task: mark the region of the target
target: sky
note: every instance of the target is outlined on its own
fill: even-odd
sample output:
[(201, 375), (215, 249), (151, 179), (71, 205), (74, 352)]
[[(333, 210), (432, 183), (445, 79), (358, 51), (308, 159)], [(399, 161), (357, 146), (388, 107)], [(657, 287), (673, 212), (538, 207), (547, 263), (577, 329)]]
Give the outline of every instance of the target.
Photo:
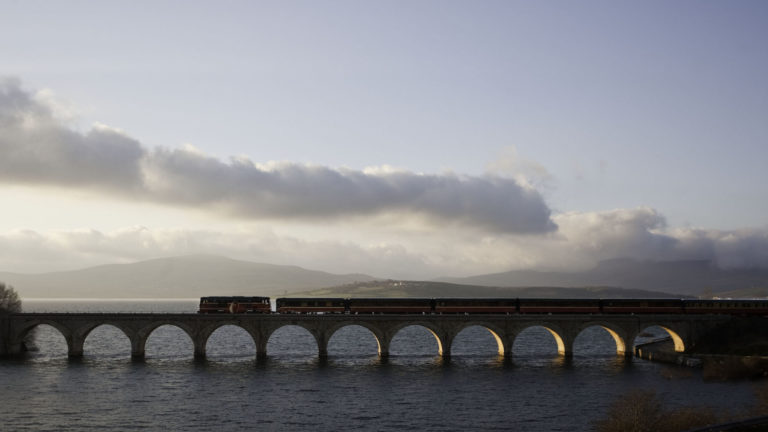
[(0, 0), (0, 260), (0, 271), (41, 272), (200, 253), (343, 273), (361, 272), (381, 277), (418, 278), (470, 275), (520, 269), (585, 270), (608, 258), (651, 260), (706, 259), (723, 268), (768, 268), (768, 3), (761, 1), (680, 1), (676, 2), (570, 1), (245, 1), (61, 2)]

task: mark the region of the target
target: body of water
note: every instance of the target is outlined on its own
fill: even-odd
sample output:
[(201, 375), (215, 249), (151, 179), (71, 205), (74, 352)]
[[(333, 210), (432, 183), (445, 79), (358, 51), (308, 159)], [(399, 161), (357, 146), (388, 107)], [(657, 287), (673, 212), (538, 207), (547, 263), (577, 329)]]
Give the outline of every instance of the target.
[[(369, 331), (356, 325), (343, 328), (330, 340), (328, 360), (318, 360), (316, 342), (306, 330), (292, 326), (280, 328), (269, 340), (267, 361), (256, 362), (253, 342), (245, 331), (235, 326), (223, 326), (212, 335), (207, 345), (208, 359), (202, 363), (193, 359), (193, 343), (182, 330), (169, 326), (159, 327), (149, 338), (144, 362), (131, 361), (129, 339), (114, 327), (100, 326), (87, 337), (82, 361), (68, 361), (65, 339), (53, 328), (41, 325), (36, 332), (38, 349), (24, 360), (0, 361), (1, 431), (155, 430), (458, 430), (575, 431), (590, 430), (593, 421), (603, 416), (615, 397), (634, 389), (654, 389), (669, 406), (707, 405), (735, 411), (753, 403), (754, 382), (704, 382), (697, 371), (616, 356), (614, 339), (600, 327), (586, 329), (575, 342), (573, 360), (558, 356), (553, 336), (544, 328), (528, 328), (516, 341), (511, 362), (498, 358), (496, 343), (489, 332), (479, 327), (466, 328), (454, 341), (450, 362), (437, 357), (437, 344), (426, 328), (406, 327), (392, 340), (390, 358), (384, 362), (378, 358), (376, 341)], [(197, 301), (26, 301), (25, 311), (124, 312), (195, 312)]]

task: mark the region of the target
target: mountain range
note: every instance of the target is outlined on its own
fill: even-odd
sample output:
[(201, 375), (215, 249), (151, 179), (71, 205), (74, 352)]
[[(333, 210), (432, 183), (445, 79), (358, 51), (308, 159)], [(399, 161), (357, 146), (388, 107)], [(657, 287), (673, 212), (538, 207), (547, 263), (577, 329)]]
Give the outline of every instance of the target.
[(525, 287), (499, 287), (446, 283), (448, 282), (424, 281), (374, 280), (375, 281), (360, 282), (296, 293), (296, 296), (317, 297), (340, 297), (349, 298), (372, 297), (412, 297), (435, 298), (440, 297), (519, 298), (676, 298), (681, 296), (674, 294), (636, 289), (625, 289), (617, 287), (549, 287), (545, 286)]
[(339, 275), (292, 266), (275, 265), (236, 260), (219, 256), (202, 255), (155, 259), (127, 264), (101, 265), (80, 270), (37, 274), (25, 274), (0, 272), (0, 280), (14, 286), (22, 298), (191, 298), (209, 295), (258, 295), (273, 296), (286, 295), (294, 292), (375, 279), (370, 276), (358, 274)]
[(591, 270), (577, 272), (545, 272), (525, 270), (457, 278), (440, 278), (430, 281), (395, 281), (362, 274), (335, 274), (292, 266), (257, 263), (209, 255), (195, 255), (148, 260), (134, 263), (103, 265), (79, 270), (36, 274), (0, 272), (0, 281), (13, 285), (23, 298), (191, 298), (210, 295), (262, 295), (269, 296), (300, 295), (447, 297), (586, 297), (658, 297), (666, 295), (683, 296), (768, 297), (768, 269), (731, 270), (719, 268), (705, 261), (669, 261), (663, 262), (624, 260), (603, 261)]
[(628, 259), (615, 259), (600, 262), (597, 266), (587, 271), (575, 272), (545, 272), (525, 270), (482, 275), (462, 278), (441, 278), (437, 281), (461, 284), (488, 286), (546, 286), (569, 287), (594, 286), (611, 286), (629, 289), (640, 289), (687, 295), (727, 295), (732, 297), (749, 296), (768, 296), (768, 269), (722, 269), (707, 261), (696, 260), (682, 261), (640, 261)]

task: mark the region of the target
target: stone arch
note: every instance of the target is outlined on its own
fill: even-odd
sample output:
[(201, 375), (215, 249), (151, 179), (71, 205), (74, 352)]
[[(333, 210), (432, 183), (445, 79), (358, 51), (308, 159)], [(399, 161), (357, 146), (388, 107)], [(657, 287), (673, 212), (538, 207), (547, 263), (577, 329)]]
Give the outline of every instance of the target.
[[(175, 327), (182, 330), (193, 344), (195, 352), (195, 357), (199, 357), (201, 353), (198, 352), (200, 347), (196, 340), (196, 333), (194, 329), (182, 322), (176, 321), (162, 321), (154, 322), (138, 330), (135, 344), (132, 350), (133, 357), (143, 357), (145, 352), (146, 344), (151, 335), (159, 328), (165, 326)], [(204, 349), (202, 354), (204, 357)]]
[(322, 333), (321, 333), (315, 328), (300, 321), (296, 322), (286, 323), (277, 325), (269, 329), (265, 332), (263, 342), (260, 349), (257, 348), (259, 352), (259, 356), (266, 356), (266, 347), (275, 332), (285, 327), (300, 327), (309, 333), (315, 340), (317, 347), (319, 356), (323, 357), (327, 356), (327, 341)]
[(450, 356), (449, 345), (447, 342), (447, 337), (441, 329), (429, 322), (421, 321), (415, 321), (413, 322), (403, 322), (393, 326), (387, 330), (387, 344), (388, 346), (398, 333), (404, 328), (414, 326), (422, 327), (429, 331), (434, 337), (438, 346), (438, 355), (443, 356)]
[(637, 334), (641, 333), (650, 327), (659, 327), (666, 331), (672, 340), (674, 345), (675, 352), (685, 352), (686, 348), (686, 344), (682, 335), (680, 334), (685, 334), (679, 329), (675, 329), (671, 326), (655, 322), (646, 322), (641, 324), (640, 332)]
[(72, 332), (70, 328), (54, 320), (36, 320), (25, 323), (16, 334), (17, 342), (23, 341), (32, 330), (40, 325), (47, 325), (56, 329), (65, 339), (69, 343), (72, 337)]
[(377, 351), (380, 356), (384, 356), (388, 355), (388, 346), (383, 345), (384, 335), (380, 328), (363, 321), (355, 322), (346, 322), (342, 321), (329, 328), (326, 332), (328, 343), (336, 333), (343, 328), (353, 326), (361, 327), (369, 331), (373, 336), (377, 344)]
[(107, 321), (101, 322), (96, 322), (80, 328), (78, 330), (84, 340), (89, 336), (91, 332), (97, 328), (105, 325), (114, 327), (121, 331), (129, 340), (135, 338), (135, 331), (130, 328), (125, 326), (123, 323)]
[(20, 350), (15, 352), (21, 352), (19, 347), (23, 346), (25, 340), (32, 331), (41, 325), (46, 325), (54, 329), (60, 335), (63, 337), (67, 346), (67, 354), (71, 357), (76, 356), (73, 340), (73, 331), (65, 325), (57, 321), (53, 320), (41, 319), (43, 320), (37, 320), (25, 322), (18, 330), (15, 334), (15, 338), (12, 343), (14, 345)]
[(176, 327), (184, 331), (188, 335), (191, 340), (194, 340), (195, 332), (193, 328), (187, 325), (183, 322), (173, 321), (156, 321), (138, 330), (138, 335), (142, 337), (145, 341), (154, 331), (160, 327), (165, 326), (171, 326)]
[(534, 322), (528, 322), (518, 327), (516, 332), (510, 345), (510, 351), (513, 346), (519, 334), (528, 329), (534, 327), (541, 327), (547, 330), (554, 338), (557, 348), (558, 353), (565, 356), (570, 356), (572, 353), (572, 346), (573, 338), (567, 338), (567, 334), (558, 324), (540, 321), (536, 321)]
[(77, 332), (79, 336), (80, 351), (83, 352), (85, 343), (92, 332), (98, 328), (104, 326), (108, 326), (118, 329), (129, 341), (129, 347), (132, 351), (133, 342), (136, 337), (135, 332), (131, 329), (127, 328), (119, 323), (106, 321), (102, 322), (91, 323), (86, 326), (79, 328)]
[(258, 351), (260, 337), (256, 331), (249, 326), (243, 326), (241, 323), (233, 321), (226, 321), (222, 322), (215, 322), (205, 327), (198, 333), (197, 338), (200, 344), (204, 350), (207, 349), (208, 342), (211, 336), (218, 330), (223, 327), (232, 326), (242, 329), (250, 336), (254, 345), (254, 349)]
[(238, 322), (232, 321), (225, 321), (221, 322), (215, 322), (205, 327), (197, 334), (204, 347), (208, 345), (208, 340), (219, 328), (230, 326), (241, 328), (250, 336), (254, 346), (258, 348), (260, 338), (258, 333), (254, 329), (249, 326), (245, 326)]
[(499, 355), (506, 356), (511, 352), (511, 348), (506, 341), (506, 333), (500, 328), (490, 323), (478, 321), (471, 321), (462, 324), (456, 331), (452, 338), (451, 343), (452, 344), (454, 339), (463, 331), (470, 327), (482, 327), (490, 333), (496, 341)]
[(616, 348), (616, 353), (619, 355), (625, 355), (632, 352), (628, 350), (627, 343), (628, 339), (626, 330), (617, 325), (616, 324), (604, 321), (590, 321), (580, 325), (576, 334), (574, 337), (574, 341), (582, 332), (588, 328), (595, 327), (599, 327), (608, 332), (615, 342)]

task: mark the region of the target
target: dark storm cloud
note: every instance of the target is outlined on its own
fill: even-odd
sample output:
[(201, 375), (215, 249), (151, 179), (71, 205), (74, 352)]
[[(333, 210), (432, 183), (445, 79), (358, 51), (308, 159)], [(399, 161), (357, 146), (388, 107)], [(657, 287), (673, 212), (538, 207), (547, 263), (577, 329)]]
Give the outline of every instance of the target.
[(5, 81), (0, 83), (0, 179), (5, 181), (35, 184), (50, 184), (62, 186), (85, 186), (103, 189), (132, 189), (140, 185), (141, 175), (138, 164), (145, 153), (137, 141), (106, 128), (94, 128), (86, 134), (81, 134), (61, 126), (47, 107), (39, 103), (21, 89), (16, 81)]
[(77, 132), (57, 121), (50, 109), (21, 88), (17, 81), (7, 80), (0, 84), (0, 181), (106, 191), (137, 199), (209, 209), (249, 218), (286, 218), (310, 220), (384, 214), (407, 214), (483, 228), (491, 231), (513, 233), (543, 233), (556, 229), (548, 207), (539, 193), (510, 179), (489, 176), (475, 177), (452, 174), (424, 175), (411, 172), (379, 170), (371, 172), (287, 163), (260, 166), (247, 159), (237, 158), (224, 162), (189, 149), (148, 149), (123, 133), (104, 127), (97, 127), (85, 133)]

